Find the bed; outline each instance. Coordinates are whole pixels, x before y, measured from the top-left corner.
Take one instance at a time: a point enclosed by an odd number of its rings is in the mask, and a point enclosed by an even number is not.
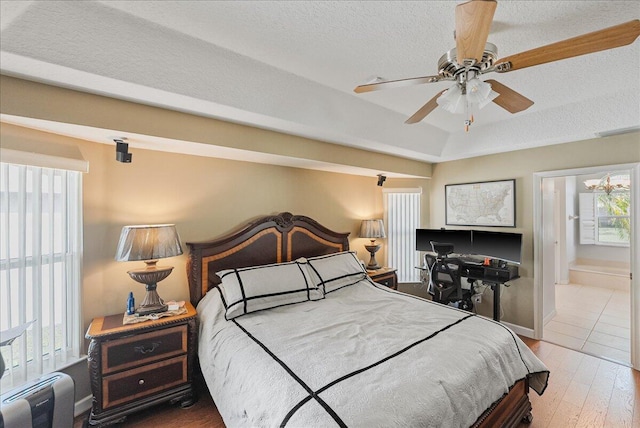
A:
[[[546,387],[549,371],[517,336],[501,324],[476,315],[393,290],[372,282],[354,253],[349,251],[348,233],[336,233],[308,217],[284,213],[255,219],[239,230],[216,240],[186,243],[190,249],[188,273],[191,302],[198,308],[199,327],[198,354],[200,367],[209,391],[227,427],[281,426],[294,427],[364,426],[514,427],[531,419],[530,388],[542,395]]]

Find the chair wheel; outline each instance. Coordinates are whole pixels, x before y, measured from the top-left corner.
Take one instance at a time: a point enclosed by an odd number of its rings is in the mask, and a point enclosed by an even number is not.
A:
[[[522,417],[522,422],[528,424],[530,424],[533,420],[533,416],[531,412],[528,412],[527,414]]]

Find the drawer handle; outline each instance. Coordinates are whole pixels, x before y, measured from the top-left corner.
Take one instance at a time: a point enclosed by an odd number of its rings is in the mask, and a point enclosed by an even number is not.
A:
[[[161,342],[153,342],[150,347],[147,347],[143,345],[141,346],[137,346],[133,349],[136,351],[142,354],[148,354],[153,352],[160,346]]]
[[[140,379],[138,382],[139,385],[143,385],[145,383],[144,379]]]

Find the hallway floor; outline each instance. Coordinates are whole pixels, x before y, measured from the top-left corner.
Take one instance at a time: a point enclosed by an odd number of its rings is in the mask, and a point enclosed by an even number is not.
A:
[[[630,364],[630,292],[576,284],[556,284],[556,316],[544,326],[543,340],[593,355],[602,357],[628,365]]]

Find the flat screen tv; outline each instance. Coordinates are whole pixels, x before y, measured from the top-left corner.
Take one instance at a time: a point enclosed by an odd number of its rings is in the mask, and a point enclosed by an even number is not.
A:
[[[473,244],[472,253],[476,255],[493,258],[515,263],[520,264],[521,262],[522,234],[518,233],[497,232],[472,230]]]
[[[416,229],[416,251],[433,251],[431,242],[446,243],[453,244],[454,248],[454,253],[459,254],[472,254],[472,230],[422,229]]]

